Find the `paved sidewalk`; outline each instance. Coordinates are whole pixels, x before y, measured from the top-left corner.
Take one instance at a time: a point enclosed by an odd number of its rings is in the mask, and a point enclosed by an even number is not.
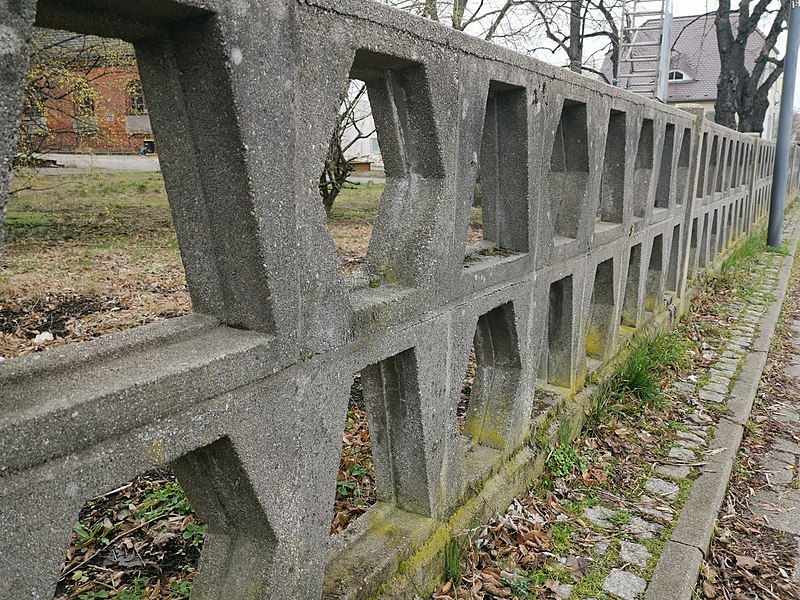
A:
[[[774,598],[787,599],[800,598],[800,488],[798,475],[800,452],[800,296],[800,271],[795,269],[780,322],[772,339],[752,414],[747,422],[745,437],[736,458],[736,468],[717,519],[715,535],[705,559],[697,589],[697,596],[708,598]]]
[[[772,441],[763,457],[762,464],[767,481],[767,488],[757,491],[751,502],[753,515],[761,516],[769,527],[795,536],[800,543],[800,492],[797,488],[798,460],[800,456],[800,413],[800,401],[776,401],[767,408],[773,419],[784,425],[782,434]],[[791,378],[791,385],[795,394],[800,388],[800,320],[795,319],[790,326],[798,335],[792,339],[794,349],[790,356],[793,364],[785,369],[785,373]]]
[[[42,159],[54,160],[61,166],[52,168],[43,168],[35,170],[38,174],[49,175],[62,175],[96,173],[131,172],[160,172],[159,157],[151,155],[134,155],[73,154],[63,153],[50,153],[42,155]]]

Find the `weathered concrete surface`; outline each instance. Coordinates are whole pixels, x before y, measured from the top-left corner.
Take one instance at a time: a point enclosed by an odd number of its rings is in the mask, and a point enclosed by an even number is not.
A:
[[[0,209],[0,254],[3,248],[5,216],[11,161],[16,153],[17,130],[23,99],[23,83],[27,75],[29,56],[28,46],[31,36],[36,4],[32,2],[13,2],[5,0],[0,5],[0,133]]]
[[[623,600],[635,600],[646,591],[647,583],[644,579],[633,574],[619,569],[613,569],[603,582],[603,590]]]
[[[691,598],[696,584],[697,577],[704,554],[696,547],[669,541],[663,549],[646,594],[647,600],[655,600]]]
[[[539,468],[530,435],[552,407],[534,396],[538,383],[563,389],[568,414],[589,370],[601,369],[638,328],[670,322],[685,304],[693,279],[764,219],[775,145],[721,128],[694,114],[667,107],[375,3],[358,0],[147,0],[98,3],[86,0],[15,1],[0,5],[0,168],[11,159],[26,62],[26,42],[32,24],[124,38],[135,45],[194,309],[199,314],[30,358],[7,361],[0,366],[0,548],[0,594],[5,598],[50,598],[77,511],[86,500],[155,465],[171,464],[210,529],[194,595],[201,598],[319,598],[325,591],[340,598],[367,598],[385,582],[386,594],[402,598],[415,584],[433,587],[444,542],[452,531],[506,504]],[[352,76],[368,84],[388,178],[362,274],[342,277],[316,184],[343,91]],[[349,536],[328,539],[349,386],[356,371],[363,374],[380,501]],[[471,196],[479,173],[485,188],[485,242],[508,252],[465,257]],[[456,409],[471,344],[480,363],[464,436],[457,431]],[[653,537],[659,527],[634,516],[630,534]],[[721,138],[748,158],[729,169]],[[0,205],[6,194],[6,170],[1,168]]]

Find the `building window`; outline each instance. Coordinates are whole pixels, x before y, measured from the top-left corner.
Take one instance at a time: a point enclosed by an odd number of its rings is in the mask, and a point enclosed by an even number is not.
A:
[[[135,80],[128,84],[129,101],[128,114],[131,115],[145,115],[148,113],[144,97],[141,81]]]
[[[23,119],[37,119],[45,116],[44,106],[38,98],[34,98],[29,95],[26,95],[24,104],[23,115]]]
[[[692,79],[688,74],[680,70],[671,70],[668,74],[668,80],[671,82],[682,82],[691,81]]]
[[[78,94],[75,102],[77,112],[76,116],[81,117],[91,117],[95,115],[95,102],[94,95],[89,91],[83,91]]]

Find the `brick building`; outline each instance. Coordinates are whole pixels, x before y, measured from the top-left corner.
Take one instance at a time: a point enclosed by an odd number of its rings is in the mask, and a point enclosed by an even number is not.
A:
[[[152,135],[147,108],[132,46],[122,41],[36,28],[22,125],[21,150],[86,152],[136,153]]]

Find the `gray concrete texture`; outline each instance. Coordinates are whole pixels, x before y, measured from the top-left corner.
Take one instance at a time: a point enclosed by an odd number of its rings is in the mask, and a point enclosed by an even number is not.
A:
[[[170,464],[210,530],[192,598],[320,598],[324,588],[339,598],[368,598],[402,561],[421,551],[425,537],[400,531],[431,532],[477,492],[481,480],[528,449],[538,380],[573,392],[584,383],[588,370],[608,362],[635,329],[667,320],[680,309],[693,278],[763,220],[767,207],[775,145],[719,127],[694,114],[670,108],[375,3],[358,0],[111,0],[3,1],[0,10],[0,202],[4,202],[32,25],[124,38],[135,46],[194,308],[197,314],[0,365],[0,548],[0,596],[10,599],[51,598],[76,515],[85,501],[156,465]],[[341,98],[350,77],[366,80],[384,156],[387,181],[361,278],[342,277],[315,185]],[[375,456],[379,501],[349,534],[328,538],[351,375],[362,372]],[[485,238],[506,252],[464,263],[470,201],[479,171],[484,188]],[[472,343],[480,361],[464,436],[458,433],[455,411]],[[375,547],[388,552],[376,563]]]

